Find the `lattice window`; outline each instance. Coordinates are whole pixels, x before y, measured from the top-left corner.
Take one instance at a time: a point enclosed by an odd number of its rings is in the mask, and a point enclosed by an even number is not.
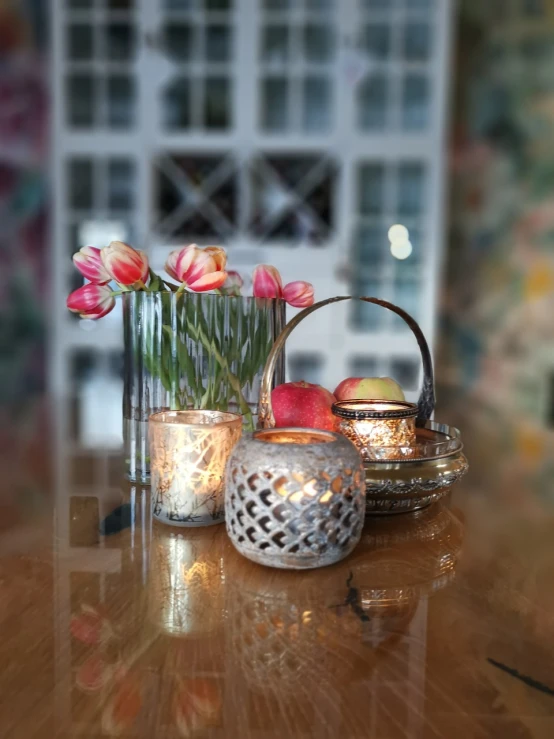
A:
[[[157,159],[155,166],[157,224],[155,229],[159,237],[169,241],[176,240],[203,241],[207,239],[225,242],[235,234],[237,227],[237,182],[236,165],[234,159],[224,156],[201,156],[174,154],[166,154]]]
[[[161,33],[161,43],[166,56],[172,64],[171,77],[161,94],[161,103],[163,127],[169,131],[203,130],[208,131],[227,131],[233,126],[233,94],[235,47],[235,32],[232,13],[234,6],[233,0],[207,0],[202,3],[191,0],[165,0]]]
[[[67,126],[77,129],[104,128],[116,130],[131,128],[136,117],[137,103],[136,81],[133,72],[137,49],[137,27],[136,10],[133,0],[66,0],[64,37],[65,43],[65,109]]]
[[[285,0],[263,0],[259,46],[260,79],[259,84],[259,123],[262,130],[272,133],[295,131],[322,133],[328,132],[333,124],[334,67],[337,51],[336,25],[333,21],[336,9],[334,0],[296,0],[292,3]]]
[[[433,15],[428,12],[434,8],[432,0],[360,0],[362,21],[358,35],[358,45],[367,60],[367,71],[357,91],[357,126],[364,133],[388,130],[392,128],[408,131],[422,131],[428,126],[430,118],[431,90],[431,66],[434,38]]]
[[[257,243],[275,242],[322,244],[328,239],[334,225],[334,184],[336,168],[326,155],[303,156],[296,154],[257,156],[240,166],[233,156],[201,156],[190,154],[168,154],[158,158],[156,165],[156,224],[154,228],[159,237],[168,240],[199,239],[218,239],[223,241],[242,236],[254,239]],[[247,203],[250,207],[239,209],[239,202]]]
[[[317,244],[328,239],[334,224],[334,211],[333,204],[336,167],[332,161],[324,155],[305,156],[291,154],[276,156],[259,156],[254,162],[252,168],[252,194],[253,210],[250,225],[253,235],[263,241],[279,240]]]
[[[358,216],[351,249],[354,265],[351,282],[353,294],[385,297],[406,310],[418,320],[422,307],[423,276],[420,271],[423,256],[422,231],[424,227],[427,179],[425,166],[422,162],[414,161],[391,164],[376,161],[359,164],[357,182],[358,194]],[[370,331],[384,330],[389,327],[397,331],[409,330],[400,318],[383,309],[356,301],[352,303],[351,320],[354,329]],[[389,226],[399,222],[407,227],[413,248],[411,256],[405,260],[392,259],[387,234]]]

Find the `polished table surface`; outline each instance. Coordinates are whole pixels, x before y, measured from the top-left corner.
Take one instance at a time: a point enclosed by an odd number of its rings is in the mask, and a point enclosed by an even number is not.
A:
[[[475,493],[469,479],[446,503],[420,513],[368,519],[361,544],[346,561],[328,568],[302,573],[276,571],[251,564],[234,551],[222,526],[198,529],[176,529],[151,521],[149,488],[119,482],[113,459],[98,473],[83,456],[58,469],[52,499],[45,509],[23,519],[4,520],[0,537],[0,623],[1,627],[0,732],[1,739],[124,737],[318,738],[432,739],[554,737],[554,508],[545,502],[529,505],[516,496],[503,499]]]

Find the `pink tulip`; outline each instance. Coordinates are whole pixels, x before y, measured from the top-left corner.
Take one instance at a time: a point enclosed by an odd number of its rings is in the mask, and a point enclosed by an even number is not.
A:
[[[281,275],[275,267],[268,265],[258,265],[254,270],[252,278],[253,282],[253,293],[254,297],[263,298],[282,298],[283,294]]]
[[[176,272],[176,266],[177,260],[181,250],[178,249],[173,251],[169,254],[165,264],[165,270],[172,279],[179,280]]]
[[[104,267],[101,256],[101,250],[92,246],[86,246],[81,248],[78,252],[73,255],[73,262],[81,274],[92,283],[100,285],[108,283],[111,279],[110,275]]]
[[[283,296],[287,303],[293,307],[304,308],[311,306],[314,302],[314,289],[312,284],[304,281],[295,281],[285,285],[283,292]]]
[[[175,272],[177,279],[194,292],[203,292],[219,288],[224,284],[228,273],[218,268],[218,260],[221,266],[221,259],[216,260],[208,251],[193,244],[181,249],[175,264]]]
[[[86,318],[95,320],[100,318],[110,312],[115,307],[115,300],[109,287],[105,285],[98,285],[90,283],[79,288],[70,294],[67,299],[66,304],[70,311],[80,314],[81,318]]]
[[[133,249],[132,247],[122,242],[117,241],[113,241],[107,247],[102,248],[101,255],[103,264],[110,276],[119,284],[129,286],[141,281],[145,283],[148,278],[149,268],[147,256],[144,252]]]
[[[236,296],[240,296],[243,285],[243,280],[239,273],[235,271],[228,271],[227,274],[227,278],[225,282],[222,287],[222,291],[225,295]]]

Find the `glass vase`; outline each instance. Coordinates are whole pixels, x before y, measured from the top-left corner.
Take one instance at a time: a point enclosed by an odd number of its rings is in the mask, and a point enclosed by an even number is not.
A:
[[[164,410],[205,409],[235,412],[242,415],[245,430],[252,430],[257,423],[258,401],[262,374],[269,351],[286,322],[286,305],[283,300],[190,293],[149,292],[130,292],[123,295],[124,327],[124,387],[123,410],[125,456],[127,476],[131,481],[150,482],[150,463],[148,437],[148,419],[151,414]],[[284,358],[281,358],[275,376],[275,385],[284,382]]]

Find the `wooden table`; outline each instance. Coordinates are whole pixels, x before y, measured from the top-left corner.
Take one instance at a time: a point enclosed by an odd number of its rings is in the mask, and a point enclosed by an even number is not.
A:
[[[0,736],[4,739],[42,739],[117,736],[157,739],[186,736],[256,739],[293,737],[403,739],[554,738],[554,510],[544,502],[528,506],[516,497],[504,500],[474,495],[470,483],[455,492],[454,500],[419,513],[368,520],[360,547],[340,565],[306,573],[281,572],[253,565],[235,553],[222,526],[192,530],[170,528],[151,521],[148,488],[118,483],[116,474],[92,481],[83,458],[71,469],[58,470],[56,493],[49,509],[5,529],[0,537],[0,617],[1,633]]]

